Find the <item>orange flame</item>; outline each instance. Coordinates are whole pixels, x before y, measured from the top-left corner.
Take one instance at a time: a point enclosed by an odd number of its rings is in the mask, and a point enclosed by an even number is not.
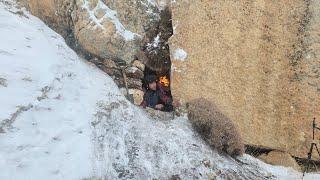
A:
[[[160,84],[166,87],[168,87],[170,83],[169,79],[165,76],[163,76],[159,78],[159,80]]]

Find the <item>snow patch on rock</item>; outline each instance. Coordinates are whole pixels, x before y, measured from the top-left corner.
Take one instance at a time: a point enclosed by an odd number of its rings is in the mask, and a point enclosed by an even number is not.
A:
[[[90,10],[89,4],[88,0],[83,0],[83,3],[82,8],[86,9],[89,14],[91,20],[99,27],[103,29],[105,29],[102,24],[103,20],[106,18],[110,19],[110,20],[115,26],[117,33],[121,35],[126,41],[131,41],[135,39],[137,37],[141,38],[141,35],[134,33],[126,29],[120,21],[117,16],[117,12],[111,9],[107,6],[100,0],[98,1],[97,5],[94,9]],[[95,12],[99,10],[103,10],[105,11],[105,15],[99,19],[95,16]]]
[[[174,60],[178,60],[182,61],[186,60],[186,59],[188,56],[187,52],[186,52],[182,49],[181,48],[177,48],[174,52],[173,56]]]
[[[159,34],[153,39],[154,40],[146,45],[148,51],[151,51],[159,47],[160,39],[160,34]]]
[[[152,5],[153,6],[157,6],[159,4],[154,0],[148,0],[148,3]]]

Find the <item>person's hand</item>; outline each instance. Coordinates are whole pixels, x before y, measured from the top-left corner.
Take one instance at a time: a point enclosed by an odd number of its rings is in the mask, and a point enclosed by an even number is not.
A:
[[[163,104],[157,104],[155,107],[155,109],[161,110],[164,106]]]
[[[174,100],[172,103],[173,107],[179,107],[181,105],[179,101]]]

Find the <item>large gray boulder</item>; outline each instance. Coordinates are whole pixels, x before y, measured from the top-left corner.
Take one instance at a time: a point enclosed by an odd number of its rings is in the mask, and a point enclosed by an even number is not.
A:
[[[44,21],[56,31],[64,36],[68,43],[76,49],[101,58],[110,58],[114,60],[123,61],[127,63],[131,62],[134,58],[135,52],[147,42],[149,41],[146,34],[159,20],[159,10],[158,3],[154,1],[142,0],[120,0],[116,1],[108,0],[78,0],[74,1],[68,0],[61,0],[57,1],[51,0],[30,0],[28,5],[32,14],[37,16]]]

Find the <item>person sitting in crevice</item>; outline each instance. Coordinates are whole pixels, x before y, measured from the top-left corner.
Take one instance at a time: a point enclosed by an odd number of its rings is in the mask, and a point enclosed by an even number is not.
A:
[[[147,75],[145,78],[146,87],[145,92],[142,103],[141,104],[144,108],[148,107],[153,108],[159,110],[168,112],[173,111],[174,107],[172,98],[168,92],[164,90],[163,86],[159,83],[157,81],[157,77],[154,75]]]

